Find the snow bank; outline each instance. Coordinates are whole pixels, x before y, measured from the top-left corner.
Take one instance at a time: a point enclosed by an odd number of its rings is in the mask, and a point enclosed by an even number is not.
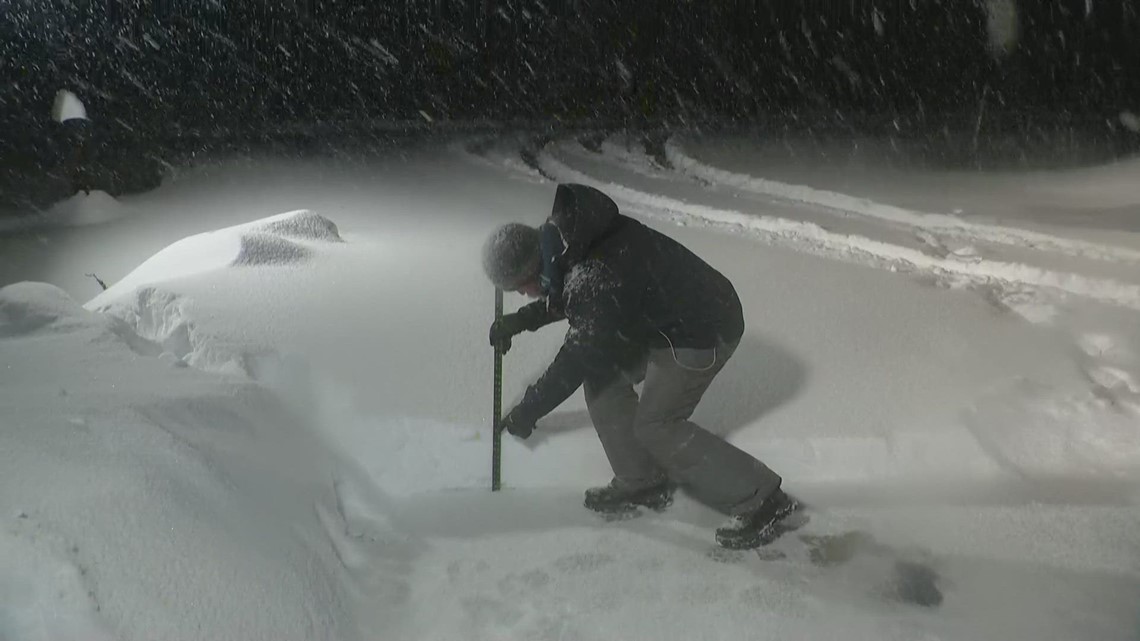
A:
[[[46,215],[47,220],[60,224],[73,226],[99,224],[105,223],[125,216],[126,210],[115,198],[104,192],[96,190],[88,193],[77,193],[71,197],[52,206]]]
[[[354,638],[337,547],[346,527],[321,448],[275,397],[254,386],[242,386],[187,369],[173,369],[158,358],[144,358],[115,328],[122,325],[86,310],[51,285],[23,282],[0,290],[0,389],[0,638],[9,641],[203,639],[307,639]]]
[[[104,292],[87,303],[88,309],[98,310],[104,308],[112,301],[126,297],[143,286],[197,275],[229,267],[268,266],[289,266],[304,262],[313,255],[314,246],[342,241],[334,223],[305,209],[277,215],[253,222],[188,237],[174,243],[154,255]]]
[[[245,348],[221,341],[208,333],[201,331],[191,315],[196,301],[183,295],[157,287],[142,287],[131,297],[102,308],[108,317],[120,321],[134,334],[152,346],[149,351],[175,366],[189,366],[217,373],[244,376],[250,376],[260,349],[250,346]]]
[[[343,241],[335,224],[323,217],[306,210],[298,210],[219,230],[187,237],[161,250],[85,305],[87,309],[102,312],[124,321],[133,332],[155,345],[171,362],[190,365],[200,369],[243,375],[250,374],[256,348],[246,345],[223,344],[197,327],[189,312],[197,303],[179,291],[178,282],[229,269],[260,274],[244,285],[256,287],[259,280],[272,280],[273,276],[261,273],[259,269],[295,267],[309,261],[324,248]]]

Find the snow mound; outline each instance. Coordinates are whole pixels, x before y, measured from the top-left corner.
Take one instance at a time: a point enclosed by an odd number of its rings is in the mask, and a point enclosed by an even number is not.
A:
[[[22,282],[0,288],[0,338],[22,335],[53,327],[69,327],[80,324],[82,316],[89,314],[62,290],[50,284],[33,282]]]
[[[128,214],[130,210],[112,196],[102,191],[95,190],[90,192],[79,192],[68,198],[57,202],[45,211],[31,215],[14,217],[0,221],[0,231],[22,230],[46,227],[77,227],[103,224],[122,218]]]
[[[77,193],[71,197],[55,204],[45,215],[46,222],[57,224],[76,226],[102,224],[115,220],[124,216],[127,210],[113,197],[105,192],[96,190],[88,193]]]
[[[334,538],[346,529],[330,479],[333,462],[273,395],[260,388],[185,370],[171,370],[156,359],[139,358],[117,341],[92,340],[85,326],[76,330],[0,341],[0,361],[20,366],[0,369],[3,445],[0,449],[0,639],[7,641],[189,639],[357,639],[346,614],[350,596]],[[4,291],[5,300],[43,298],[37,309],[55,310],[63,306],[55,289],[23,287]]]
[[[134,293],[145,287],[234,267],[277,267],[297,265],[306,262],[323,246],[343,242],[333,221],[306,210],[297,210],[239,225],[187,237],[173,243],[152,256],[85,306],[90,310],[103,310],[114,301],[129,300]]]
[[[344,242],[340,235],[337,226],[331,220],[307,210],[297,210],[266,219],[260,223],[255,223],[251,228],[258,229],[267,233],[311,241]]]
[[[62,335],[83,330],[92,342],[109,342],[123,344],[137,354],[159,358],[174,367],[194,366],[199,369],[248,377],[254,355],[246,350],[232,348],[199,331],[187,310],[194,303],[185,297],[152,287],[141,288],[130,301],[121,301],[102,309],[100,314],[84,309],[64,291],[47,283],[23,282],[0,288],[0,339],[13,339],[41,333]]]

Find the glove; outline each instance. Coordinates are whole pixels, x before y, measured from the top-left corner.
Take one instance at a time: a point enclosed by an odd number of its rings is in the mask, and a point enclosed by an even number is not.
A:
[[[523,416],[517,407],[512,410],[501,420],[500,427],[500,431],[506,431],[517,438],[524,439],[528,438],[533,432],[535,428],[535,422]]]
[[[505,353],[510,349],[512,337],[527,330],[529,323],[517,313],[511,313],[503,316],[492,323],[489,333],[489,341],[491,345],[500,347],[502,352]]]

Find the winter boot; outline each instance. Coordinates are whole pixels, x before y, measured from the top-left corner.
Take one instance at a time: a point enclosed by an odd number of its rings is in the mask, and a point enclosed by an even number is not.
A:
[[[715,535],[718,545],[730,549],[750,549],[771,543],[781,532],[779,525],[782,520],[797,510],[800,506],[798,501],[778,489],[765,499],[759,508],[751,514],[735,516],[723,526],[717,529]]]
[[[629,490],[619,486],[614,480],[607,485],[588,489],[585,493],[584,506],[591,510],[606,515],[612,515],[632,512],[641,506],[657,511],[662,511],[672,504],[675,487],[672,483],[665,481],[657,485],[635,490]]]

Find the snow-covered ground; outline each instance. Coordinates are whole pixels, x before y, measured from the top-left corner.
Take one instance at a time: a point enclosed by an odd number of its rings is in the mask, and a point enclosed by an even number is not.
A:
[[[97,193],[63,204],[47,226],[0,233],[0,286],[0,302],[0,639],[781,639],[1139,639],[1140,623],[1140,196],[1128,163],[1052,174],[961,175],[951,196],[937,173],[863,166],[857,186],[832,165],[775,163],[762,145],[676,136],[652,156],[636,141],[615,135],[594,152],[568,138],[535,150],[525,138],[467,140],[373,164],[272,160],[228,163],[187,171],[152,193],[109,202]],[[711,531],[723,518],[682,496],[668,512],[606,523],[581,508],[581,490],[610,478],[579,394],[568,400],[526,443],[505,439],[503,493],[489,493],[492,293],[479,270],[478,249],[494,225],[514,220],[538,224],[549,212],[555,180],[594,183],[613,195],[623,210],[679,239],[733,279],[746,307],[746,338],[699,408],[695,419],[770,463],[793,491],[819,509],[805,529],[778,542],[785,559],[715,550]],[[562,333],[554,328],[518,338],[504,368],[507,406],[556,352]],[[879,542],[836,568],[813,564],[799,534],[823,535],[863,530]],[[936,569],[942,604],[924,608],[898,601],[897,559],[918,560]],[[87,272],[112,285],[104,293]]]

